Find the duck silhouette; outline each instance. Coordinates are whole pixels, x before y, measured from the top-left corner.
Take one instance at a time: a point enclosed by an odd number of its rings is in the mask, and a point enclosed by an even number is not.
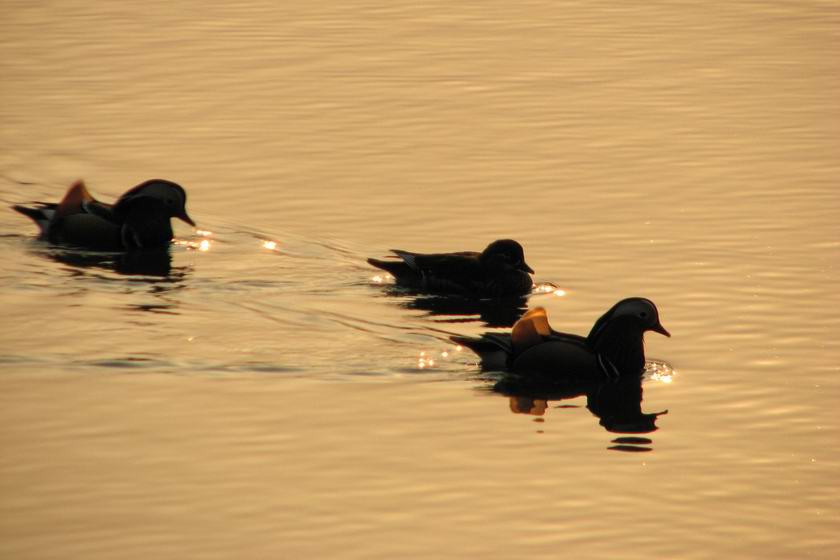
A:
[[[510,239],[503,239],[492,242],[480,253],[471,251],[447,253],[427,254],[398,250],[391,250],[398,260],[384,260],[369,258],[368,263],[391,274],[399,285],[432,293],[461,295],[466,297],[491,298],[525,294],[530,292],[533,284],[530,274],[535,272],[524,260],[524,250],[518,242]]]
[[[549,325],[545,308],[538,307],[525,314],[514,326],[510,334],[487,333],[478,338],[454,336],[453,341],[469,348],[480,356],[484,368],[511,372],[524,377],[523,383],[539,387],[544,385],[575,384],[585,381],[600,381],[640,375],[645,367],[644,344],[644,333],[650,330],[670,337],[667,330],[661,325],[657,308],[651,300],[635,297],[619,301],[596,321],[587,337],[553,331]]]
[[[179,185],[170,181],[159,179],[152,179],[135,186],[120,197],[112,204],[100,202],[90,194],[81,180],[73,184],[59,203],[37,203],[33,206],[13,205],[13,209],[33,220],[40,227],[40,238],[56,243],[67,244],[96,250],[119,251],[168,247],[173,237],[173,233],[170,218],[178,218],[191,225],[196,225],[186,212],[186,191]]]

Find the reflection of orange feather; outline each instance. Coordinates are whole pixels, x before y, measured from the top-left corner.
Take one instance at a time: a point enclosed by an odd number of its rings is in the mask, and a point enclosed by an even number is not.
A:
[[[71,186],[58,206],[53,217],[53,221],[66,216],[83,212],[83,203],[89,202],[95,200],[86,188],[85,184],[82,180],[78,180]]]
[[[532,399],[527,397],[510,397],[510,408],[513,413],[528,414],[536,416],[544,416],[548,406],[547,400]]]
[[[519,353],[543,341],[543,337],[551,335],[551,329],[547,319],[546,310],[541,307],[537,307],[527,313],[514,324],[511,334],[511,341],[516,352]]]

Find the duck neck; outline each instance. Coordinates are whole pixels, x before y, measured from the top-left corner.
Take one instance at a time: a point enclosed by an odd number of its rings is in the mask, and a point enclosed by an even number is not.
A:
[[[487,272],[493,272],[500,268],[500,264],[498,260],[492,255],[488,255],[485,253],[481,253],[478,257],[478,261],[482,269]]]
[[[619,322],[608,324],[595,333],[590,334],[588,341],[589,345],[599,354],[609,359],[622,375],[638,374],[642,372],[645,364],[643,331],[628,325],[624,325]]]

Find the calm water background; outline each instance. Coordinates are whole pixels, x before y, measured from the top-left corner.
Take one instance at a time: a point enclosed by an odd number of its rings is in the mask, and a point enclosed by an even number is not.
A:
[[[840,305],[838,259],[840,248],[840,5],[836,2],[657,2],[634,6],[565,2],[305,2],[298,3],[18,2],[0,1],[0,203],[56,198],[77,177],[106,200],[150,176],[173,179],[188,188],[190,213],[210,235],[206,252],[194,247],[203,238],[180,224],[170,260],[156,267],[71,253],[34,241],[35,226],[11,211],[0,211],[0,446],[0,558],[734,558],[836,558],[840,552]],[[364,259],[393,247],[420,250],[478,249],[500,236],[521,240],[538,281],[554,282],[567,295],[533,295],[529,305],[545,305],[556,327],[582,334],[616,299],[637,294],[653,298],[674,338],[648,336],[648,355],[675,368],[671,382],[645,381],[643,410],[670,410],[637,453],[623,453],[581,399],[550,402],[542,416],[515,413],[467,353],[453,352],[443,331],[475,335],[488,329],[478,316],[434,315],[376,284]],[[419,368],[421,351],[437,358],[432,367]]]

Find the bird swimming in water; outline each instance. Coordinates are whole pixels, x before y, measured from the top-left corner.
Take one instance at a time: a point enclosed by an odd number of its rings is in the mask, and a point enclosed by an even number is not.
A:
[[[621,300],[598,319],[586,337],[554,331],[549,325],[545,308],[538,307],[525,314],[514,326],[510,334],[487,333],[478,338],[455,336],[451,340],[471,349],[480,356],[485,369],[501,369],[546,383],[556,382],[618,379],[623,376],[640,375],[645,368],[644,332],[653,331],[670,337],[670,333],[662,326],[656,306],[648,299],[635,297]]]
[[[178,218],[194,227],[195,223],[186,212],[186,191],[179,185],[168,180],[153,179],[144,182],[127,191],[112,204],[100,202],[90,194],[81,180],[73,184],[59,203],[37,203],[33,206],[13,205],[13,209],[31,218],[40,228],[40,238],[53,242],[72,245],[97,250],[117,251],[168,247],[173,237],[173,233],[170,218]]]
[[[427,292],[457,295],[478,298],[514,296],[525,294],[531,291],[533,284],[530,274],[535,272],[525,261],[523,247],[517,242],[509,238],[492,242],[481,252],[462,252],[427,254],[398,250],[391,250],[398,259],[392,260],[368,259],[368,263],[389,273],[396,279],[397,284]]]

